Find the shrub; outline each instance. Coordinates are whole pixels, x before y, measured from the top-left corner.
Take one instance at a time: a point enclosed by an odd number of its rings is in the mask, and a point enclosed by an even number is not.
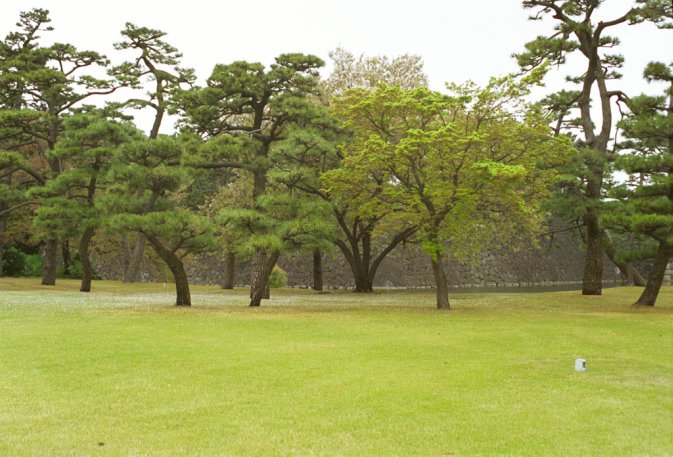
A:
[[[63,276],[73,279],[82,279],[83,275],[83,268],[81,262],[78,260],[74,260],[71,264],[69,270],[69,274]]]
[[[30,277],[38,277],[42,275],[43,265],[43,260],[41,256],[37,254],[32,254],[30,255],[26,255],[26,267],[23,275]]]
[[[73,260],[70,266],[69,272],[70,273],[66,274],[64,268],[60,268],[58,274],[59,277],[73,279],[83,279],[83,268],[82,264],[80,260]],[[94,270],[92,273],[92,279],[101,279],[100,275]]]
[[[283,269],[276,265],[273,269],[270,275],[269,280],[269,288],[281,288],[287,286],[287,273]]]
[[[5,276],[15,277],[24,276],[27,269],[27,255],[16,247],[11,246],[5,250],[2,261],[3,267],[3,272]]]

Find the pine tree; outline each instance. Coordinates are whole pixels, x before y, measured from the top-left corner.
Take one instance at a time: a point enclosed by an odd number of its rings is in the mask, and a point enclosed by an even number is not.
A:
[[[182,88],[190,86],[195,80],[194,70],[180,67],[181,55],[177,49],[164,40],[166,33],[158,30],[127,23],[122,31],[123,40],[115,44],[115,49],[135,54],[132,59],[115,68],[115,76],[123,83],[137,89],[146,89],[146,94],[126,100],[123,106],[141,110],[146,109],[154,113],[151,129],[146,136],[151,140],[157,139],[165,122],[174,93]],[[124,282],[136,282],[147,239],[140,233],[133,243],[129,242],[127,234],[122,234],[126,259],[123,277]]]
[[[633,6],[614,19],[596,22],[597,11],[605,0],[523,0],[523,7],[535,11],[529,19],[536,20],[550,18],[555,21],[554,31],[548,36],[541,36],[526,44],[526,51],[516,55],[519,64],[525,71],[549,61],[557,65],[564,65],[571,54],[580,54],[586,67],[582,75],[567,77],[568,82],[581,85],[579,91],[567,91],[563,100],[567,110],[571,107],[579,111],[579,124],[583,137],[578,149],[582,166],[576,168],[581,194],[580,205],[586,240],[586,255],[582,294],[587,295],[600,295],[602,290],[604,231],[599,222],[612,152],[609,147],[614,126],[613,101],[624,98],[623,92],[609,88],[611,82],[621,77],[620,71],[624,58],[612,51],[619,43],[618,37],[606,35],[609,31],[620,25],[650,22],[660,27],[670,27],[673,16],[673,6],[668,0],[637,0]],[[595,114],[592,110],[592,101],[596,101],[600,111],[600,122],[595,121]]]
[[[101,209],[97,202],[108,184],[106,180],[112,159],[121,145],[142,138],[141,133],[129,122],[119,119],[119,113],[85,106],[64,119],[62,136],[54,149],[47,156],[67,165],[66,169],[55,178],[48,181],[42,186],[33,189],[32,195],[43,197],[42,203],[36,213],[34,224],[38,230],[58,235],[59,239],[67,239],[74,236],[79,237],[78,246],[78,257],[82,265],[83,273],[80,291],[90,292],[93,271],[90,259],[90,246],[96,232],[101,225]]]
[[[259,306],[268,293],[268,278],[282,250],[287,246],[305,238],[305,226],[299,221],[294,220],[297,216],[308,217],[306,203],[297,200],[292,194],[284,195],[272,187],[270,176],[274,167],[273,149],[287,137],[293,126],[321,116],[320,107],[309,98],[319,94],[317,69],[324,63],[315,56],[296,54],[283,54],[276,58],[276,62],[267,69],[262,64],[238,61],[228,65],[216,65],[205,87],[183,92],[179,97],[177,104],[184,115],[184,127],[204,140],[195,157],[187,163],[195,167],[217,169],[236,169],[252,175],[251,193],[254,204],[253,210],[233,210],[222,216],[221,222],[235,225],[245,223],[250,227],[250,237],[247,243],[252,256],[251,287],[251,306]],[[293,223],[297,230],[295,234],[290,227]]]
[[[189,254],[213,250],[216,245],[213,228],[207,218],[192,211],[181,204],[181,193],[190,183],[189,169],[180,165],[184,152],[184,145],[176,138],[160,136],[153,140],[148,139],[124,144],[115,155],[110,173],[110,180],[114,183],[101,201],[101,206],[108,210],[107,228],[118,233],[135,232],[144,235],[156,253],[166,264],[173,275],[176,287],[176,306],[192,306],[188,280],[182,259]]]
[[[616,163],[617,168],[637,177],[615,188],[611,195],[617,199],[611,213],[603,216],[606,224],[623,228],[629,232],[639,236],[648,236],[656,242],[656,248],[652,251],[648,249],[633,254],[641,258],[654,257],[653,265],[644,291],[637,301],[637,305],[654,306],[662,283],[667,265],[673,255],[673,65],[668,65],[658,62],[652,62],[646,68],[644,74],[647,81],[665,83],[667,86],[662,96],[654,96],[642,95],[629,100],[628,105],[631,111],[625,119],[619,124],[626,139],[621,145],[622,153]]]
[[[92,96],[110,94],[120,87],[120,83],[110,78],[100,78],[90,75],[94,70],[108,68],[109,62],[105,56],[93,51],[80,51],[70,44],[56,43],[49,46],[40,46],[38,33],[51,30],[48,10],[34,9],[28,12],[21,13],[20,20],[17,24],[18,31],[8,34],[0,49],[0,98],[3,102],[2,123],[5,128],[10,128],[19,133],[9,151],[0,152],[0,167],[10,173],[21,172],[31,177],[34,186],[42,186],[65,170],[67,165],[52,153],[63,132],[63,119],[79,104]],[[45,246],[45,258],[42,285],[55,285],[58,242],[56,233],[41,233]]]

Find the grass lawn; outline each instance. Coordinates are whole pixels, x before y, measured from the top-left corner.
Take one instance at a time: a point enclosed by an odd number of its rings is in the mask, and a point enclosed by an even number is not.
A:
[[[627,288],[607,289],[602,297],[583,297],[577,292],[516,293],[453,293],[451,312],[435,311],[433,292],[390,291],[366,295],[280,290],[259,309],[248,309],[246,292],[194,286],[192,309],[175,309],[172,285],[150,284],[129,286],[111,282],[94,282],[92,294],[79,294],[77,281],[61,281],[53,288],[40,287],[36,279],[0,279],[0,456],[465,456],[484,455],[579,456],[673,456],[673,287],[663,289],[656,309],[631,308],[641,289]],[[586,357],[588,372],[574,373],[574,358]]]

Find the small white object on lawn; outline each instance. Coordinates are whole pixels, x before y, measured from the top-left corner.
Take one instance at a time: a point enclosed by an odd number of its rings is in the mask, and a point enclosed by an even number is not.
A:
[[[586,360],[584,359],[579,358],[575,360],[575,371],[580,372],[585,372],[586,370]]]

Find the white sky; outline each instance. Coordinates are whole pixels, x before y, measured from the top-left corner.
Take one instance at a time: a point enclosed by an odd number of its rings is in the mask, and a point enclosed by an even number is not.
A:
[[[328,61],[328,52],[340,46],[356,54],[379,55],[419,54],[423,58],[432,89],[442,90],[445,81],[460,82],[470,79],[483,84],[491,76],[500,75],[518,70],[511,54],[522,50],[525,43],[537,35],[549,33],[551,24],[527,21],[528,11],[523,10],[520,0],[341,0],[337,1],[299,0],[214,1],[194,0],[182,2],[147,0],[115,0],[107,2],[88,0],[1,0],[0,5],[0,34],[3,38],[14,26],[20,12],[36,7],[50,9],[54,31],[44,35],[52,40],[71,43],[82,49],[90,49],[105,53],[116,64],[124,58],[112,48],[112,43],[120,39],[119,32],[127,21],[168,32],[166,39],[184,54],[183,65],[194,68],[201,81],[208,76],[214,64],[243,60],[270,63],[277,54],[288,52],[313,53]],[[618,86],[630,93],[649,91],[641,77],[643,66],[652,59],[673,62],[673,31],[660,31],[651,25],[621,26],[616,33],[622,40],[620,51],[626,58],[623,81]],[[635,2],[627,0],[607,0],[601,10],[607,19],[619,16]],[[565,70],[551,75],[548,85],[555,89],[560,87]]]

